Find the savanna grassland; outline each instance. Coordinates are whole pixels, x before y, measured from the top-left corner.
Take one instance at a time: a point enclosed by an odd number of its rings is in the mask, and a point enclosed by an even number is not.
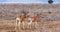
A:
[[[21,29],[20,32],[60,32],[60,4],[0,4],[0,32],[16,32],[15,28],[15,24],[16,24],[15,20],[17,16],[21,15],[21,12],[24,11],[29,11],[30,13],[34,12],[32,13],[37,12],[38,14],[42,14],[40,16],[40,22],[39,20],[38,24],[34,25],[36,26],[36,29],[32,23],[32,28],[30,29]],[[27,28],[27,25],[24,27]]]

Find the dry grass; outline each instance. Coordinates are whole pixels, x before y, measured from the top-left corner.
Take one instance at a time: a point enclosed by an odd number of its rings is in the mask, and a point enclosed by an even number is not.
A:
[[[49,31],[54,32],[60,32],[60,21],[52,21],[48,22],[50,21],[41,20],[40,23],[39,21],[37,25],[36,23],[34,27],[33,23],[30,30],[30,28],[27,29],[28,26],[24,27],[26,29],[22,29],[22,26],[20,32],[51,32]],[[1,20],[0,23],[0,32],[16,32],[15,27],[15,20]]]
[[[31,26],[33,27],[29,28],[29,26],[25,24],[24,28],[23,30],[21,25],[21,29],[20,32],[60,32],[60,4],[51,4],[53,5],[47,4],[28,4],[30,5],[26,4],[27,5],[23,4],[0,4],[0,32],[16,32],[15,27],[15,18],[20,15],[22,14],[20,13],[24,10],[25,11],[34,12],[32,13],[37,12],[40,14],[41,12],[42,16],[41,14],[40,17],[41,15],[40,20],[37,24],[33,23]],[[42,20],[45,19],[47,20]],[[59,21],[58,22],[58,20],[59,20]],[[34,27],[34,25],[35,25],[35,26]]]

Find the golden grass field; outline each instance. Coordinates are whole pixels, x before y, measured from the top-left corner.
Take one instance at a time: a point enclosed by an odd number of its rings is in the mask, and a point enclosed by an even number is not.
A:
[[[40,21],[39,22],[37,22],[38,24],[35,24],[35,28],[34,25],[33,25],[34,23],[33,23],[31,28],[28,28],[28,25],[25,25],[25,29],[21,29],[20,32],[60,32],[60,4],[0,4],[0,32],[16,32],[16,30],[15,30],[15,23],[17,22],[15,20],[17,16],[21,15],[21,11],[25,10],[24,11],[34,12],[34,11],[43,14],[40,16]],[[21,27],[22,28],[22,27]],[[28,28],[28,29],[27,29]]]

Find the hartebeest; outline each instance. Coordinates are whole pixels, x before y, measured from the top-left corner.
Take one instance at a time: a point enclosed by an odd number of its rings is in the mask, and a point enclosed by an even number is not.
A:
[[[29,15],[28,19],[30,23],[28,24],[31,24],[33,22],[37,22],[39,19],[39,14],[36,14],[32,16]]]
[[[24,25],[24,21],[27,16],[28,12],[23,12],[21,15],[16,18],[16,29],[18,27],[20,30],[20,24],[23,23]]]
[[[40,17],[39,14],[35,14],[32,16],[29,15],[28,20],[29,23],[28,24],[31,28],[32,23],[36,28],[36,25]]]
[[[16,27],[17,25],[20,30],[20,24],[23,23],[23,26],[26,19],[28,24],[31,28],[32,21],[33,22],[36,24],[39,19],[39,14],[37,14],[31,13],[33,14],[26,13],[22,13],[21,15],[16,18]],[[34,14],[33,16],[31,15]]]

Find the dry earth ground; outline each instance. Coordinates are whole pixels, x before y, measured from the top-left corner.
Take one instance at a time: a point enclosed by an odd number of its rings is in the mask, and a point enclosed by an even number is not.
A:
[[[20,32],[60,32],[60,20],[58,21],[49,21],[49,22],[45,20],[42,20],[39,22],[38,23],[36,26],[37,28],[25,29],[26,30],[21,29]],[[15,30],[15,20],[0,20],[0,32],[11,32]],[[26,27],[27,27],[27,26],[26,25]],[[33,27],[33,26],[32,25],[32,27]]]

